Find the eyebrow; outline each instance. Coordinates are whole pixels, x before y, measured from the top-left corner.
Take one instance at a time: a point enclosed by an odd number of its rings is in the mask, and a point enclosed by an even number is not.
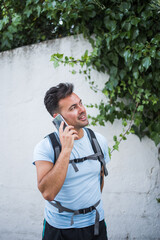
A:
[[[77,106],[77,104],[76,102],[76,104],[72,104],[69,108],[69,111],[72,107]],[[79,103],[82,103],[82,99],[80,99]]]

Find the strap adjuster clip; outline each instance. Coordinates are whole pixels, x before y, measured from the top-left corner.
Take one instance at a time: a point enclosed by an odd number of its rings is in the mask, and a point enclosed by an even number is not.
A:
[[[89,211],[91,212],[95,209],[92,207],[93,206],[89,207]]]
[[[87,213],[86,212],[85,208],[84,210],[83,208],[83,214]]]

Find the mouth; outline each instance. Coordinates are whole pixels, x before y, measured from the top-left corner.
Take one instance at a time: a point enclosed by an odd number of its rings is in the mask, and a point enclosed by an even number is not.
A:
[[[77,118],[82,121],[83,121],[87,120],[86,114],[82,114]]]

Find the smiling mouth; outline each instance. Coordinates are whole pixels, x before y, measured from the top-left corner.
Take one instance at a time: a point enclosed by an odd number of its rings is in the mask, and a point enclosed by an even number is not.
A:
[[[84,121],[87,119],[85,114],[81,115],[78,119]]]

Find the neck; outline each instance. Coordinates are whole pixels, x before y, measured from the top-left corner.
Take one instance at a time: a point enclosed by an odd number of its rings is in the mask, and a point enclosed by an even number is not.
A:
[[[75,127],[76,132],[77,130],[78,136],[79,138],[77,139],[79,139],[83,137],[84,135],[84,133],[83,128],[77,129]]]

